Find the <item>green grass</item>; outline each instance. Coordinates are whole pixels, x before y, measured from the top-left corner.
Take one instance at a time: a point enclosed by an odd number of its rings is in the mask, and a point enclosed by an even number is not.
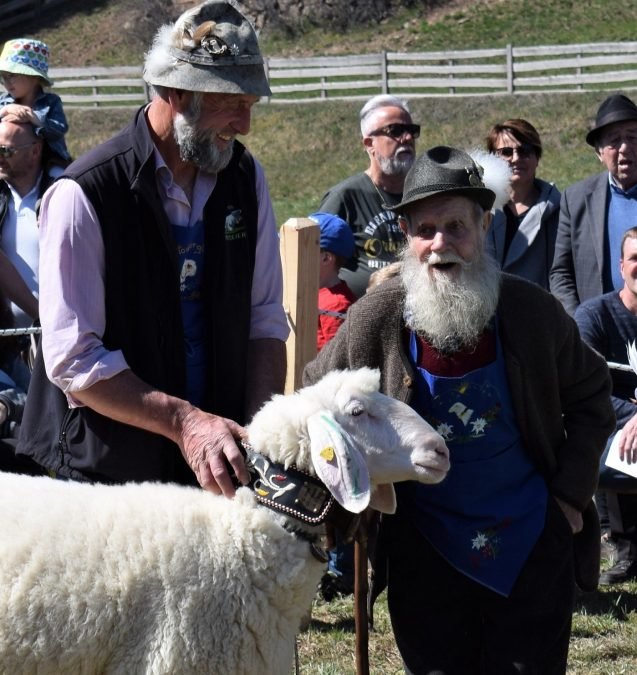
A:
[[[580,595],[576,604],[567,671],[568,675],[634,675],[637,671],[637,583],[629,583],[610,587],[604,587],[594,593]],[[300,671],[303,675],[354,675],[356,671],[355,651],[356,645],[352,598],[339,598],[328,604],[317,598],[314,603],[311,622],[307,630],[300,634],[297,640]],[[403,672],[402,665],[391,631],[385,592],[375,604],[375,630],[369,634],[369,659],[371,675],[397,675]]]
[[[323,26],[312,27],[301,37],[292,38],[281,33],[271,34],[265,31],[263,43],[266,53],[271,55],[297,54],[303,51],[356,54],[375,52],[384,49],[391,51],[431,51],[453,49],[472,49],[503,46],[509,43],[519,46],[636,40],[637,32],[637,3],[633,0],[620,0],[610,3],[605,0],[591,0],[584,2],[577,0],[483,0],[466,3],[464,8],[449,11],[437,20],[429,20],[420,8],[404,9],[392,18],[382,21],[379,25],[356,28],[343,33],[326,32]]]

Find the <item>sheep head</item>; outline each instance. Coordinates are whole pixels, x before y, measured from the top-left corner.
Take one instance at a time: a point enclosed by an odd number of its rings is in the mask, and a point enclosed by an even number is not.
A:
[[[449,454],[443,439],[428,423],[409,406],[379,392],[380,375],[378,370],[364,368],[350,371],[333,371],[313,385],[287,396],[275,396],[261,408],[248,427],[249,442],[256,451],[287,467],[291,465],[318,475],[342,506],[351,512],[359,513],[369,505],[380,511],[391,513],[395,510],[395,496],[392,483],[410,480],[429,483],[441,482],[449,468]]]

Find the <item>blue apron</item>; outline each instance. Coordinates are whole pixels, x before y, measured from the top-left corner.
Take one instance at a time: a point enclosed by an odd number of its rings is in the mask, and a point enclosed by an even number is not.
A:
[[[187,400],[197,406],[201,406],[204,398],[205,386],[206,361],[204,343],[204,324],[201,286],[203,279],[204,246],[203,239],[203,221],[198,221],[193,227],[186,227],[173,225],[172,230],[177,246],[180,275],[180,290],[186,361]]]
[[[450,451],[451,469],[443,482],[437,485],[406,483],[397,486],[402,503],[411,502],[407,512],[415,513],[415,526],[452,566],[475,581],[507,597],[544,527],[547,501],[547,488],[544,480],[534,467],[523,448],[513,411],[500,341],[496,334],[497,354],[494,362],[460,377],[442,377],[433,375],[425,369],[417,368],[416,394],[412,405],[445,439]],[[410,341],[411,356],[418,364],[417,341],[413,332]]]

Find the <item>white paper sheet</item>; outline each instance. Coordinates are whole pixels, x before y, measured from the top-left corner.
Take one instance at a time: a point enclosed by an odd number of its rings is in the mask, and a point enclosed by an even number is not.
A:
[[[606,466],[618,470],[631,476],[637,478],[637,463],[633,463],[629,464],[625,461],[621,460],[619,456],[619,440],[621,435],[621,431],[618,431],[614,437],[605,462]]]

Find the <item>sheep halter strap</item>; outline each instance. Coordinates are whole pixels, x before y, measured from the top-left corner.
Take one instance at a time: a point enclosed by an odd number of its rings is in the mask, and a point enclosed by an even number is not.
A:
[[[249,444],[242,442],[242,446],[246,453],[246,463],[250,476],[249,487],[253,490],[258,502],[274,510],[311,525],[319,525],[325,523],[328,515],[335,503],[335,499],[321,481],[308,473],[293,466],[286,469],[280,464],[274,463],[264,456],[256,452]]]

